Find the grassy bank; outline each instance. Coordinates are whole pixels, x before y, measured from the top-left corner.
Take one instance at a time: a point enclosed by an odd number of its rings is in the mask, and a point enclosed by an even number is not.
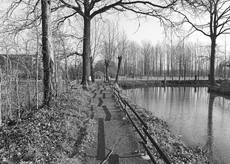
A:
[[[125,80],[123,81],[119,81],[119,86],[126,89],[133,88],[149,87],[160,86],[164,86],[164,85],[161,81],[153,80]]]
[[[191,80],[180,80],[182,81],[176,80],[169,80],[165,81],[161,80],[162,81],[152,80],[126,80],[122,81],[119,81],[119,86],[126,89],[132,88],[145,87],[150,87],[159,86],[163,87],[163,86],[167,87],[172,86],[186,86],[203,87],[207,87],[209,84],[208,80],[201,80],[197,81]]]
[[[230,81],[226,80],[228,81],[225,81],[221,83],[219,84],[221,85],[213,86],[209,87],[209,91],[212,92],[213,92],[225,95],[229,95],[230,97]]]
[[[22,116],[21,120],[15,123],[10,124],[5,122],[5,123],[0,129],[0,164],[7,164],[16,163],[19,164],[46,164],[50,163],[61,164],[81,163],[81,153],[84,152],[85,147],[90,143],[93,138],[91,138],[91,133],[93,133],[93,127],[92,129],[93,121],[89,118],[91,117],[90,108],[90,94],[80,88],[77,90],[73,90],[67,93],[64,93],[51,102],[50,108],[45,107],[37,110],[32,109],[28,109],[26,113]]]

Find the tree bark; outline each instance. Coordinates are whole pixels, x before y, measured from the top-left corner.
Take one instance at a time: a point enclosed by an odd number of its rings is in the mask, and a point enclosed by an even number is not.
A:
[[[90,66],[91,78],[92,82],[95,82],[94,70],[93,63],[93,57],[90,57]]]
[[[106,82],[109,82],[109,74],[108,73],[109,61],[105,60],[105,77],[106,75],[105,79],[106,77]]]
[[[179,82],[181,80],[181,76],[182,64],[181,54],[180,53],[179,60]]]
[[[65,77],[66,75],[65,80],[65,87],[66,91],[68,91],[69,79],[68,65],[67,54],[65,49],[65,45],[64,47],[64,51],[65,59]]]
[[[122,56],[119,56],[118,59],[118,67],[116,76],[115,83],[118,83],[119,75],[120,68],[122,59]]]
[[[49,0],[43,0],[41,1],[42,11],[42,49],[44,73],[43,81],[44,87],[44,98],[43,102],[45,106],[46,104],[48,107],[51,99],[51,50],[52,52],[51,43],[51,38],[50,21],[51,7],[50,9],[51,1]]]
[[[217,37],[213,36],[211,38],[211,50],[210,65],[210,77],[209,81],[210,79],[210,84],[211,86],[216,85],[215,80],[215,54],[216,42],[216,38]]]
[[[38,25],[38,21],[36,20],[34,24],[35,24],[36,36],[36,74],[35,81],[36,79],[35,86],[36,102],[36,109],[38,109],[39,102],[38,91],[38,83],[39,71],[38,66],[39,68],[39,55],[40,51],[39,44],[39,32]],[[35,19],[37,16],[38,12],[39,11],[35,10],[34,15]],[[18,69],[18,63],[17,65],[17,71]],[[17,97],[18,99],[18,96]],[[19,102],[18,103],[19,105]]]
[[[88,87],[88,81],[90,73],[90,57],[91,53],[90,40],[90,25],[91,21],[89,17],[85,16],[84,19],[84,28],[83,45],[83,73],[81,85],[82,83],[83,87],[83,88],[87,89]]]

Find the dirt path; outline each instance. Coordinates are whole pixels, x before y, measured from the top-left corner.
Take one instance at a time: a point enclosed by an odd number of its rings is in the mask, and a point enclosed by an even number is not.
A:
[[[94,105],[90,108],[93,112],[93,116],[97,123],[95,131],[96,131],[95,142],[85,153],[86,153],[85,163],[90,164],[99,164],[104,162],[104,164],[148,164],[152,162],[144,160],[140,157],[140,153],[137,153],[137,151],[142,151],[143,149],[139,143],[139,139],[134,129],[128,120],[123,120],[124,114],[120,108],[118,104],[115,100],[113,95],[112,90],[109,85],[101,85],[99,88],[93,91],[93,101]]]

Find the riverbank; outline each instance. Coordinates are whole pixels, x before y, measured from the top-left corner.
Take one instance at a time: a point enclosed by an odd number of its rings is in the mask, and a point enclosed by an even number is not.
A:
[[[227,95],[230,96],[230,82],[228,79],[227,81],[223,81],[220,85],[214,86],[209,87],[209,92],[213,92],[219,94]]]
[[[160,80],[122,80],[124,81],[119,81],[119,86],[125,89],[135,88],[146,87],[173,87],[182,86],[199,87],[208,87],[209,85],[209,81],[207,80],[196,80],[198,81],[192,80],[166,80],[168,81]],[[222,80],[218,80],[217,83],[222,83]]]
[[[175,136],[169,129],[170,124],[169,126],[167,123],[156,117],[150,112],[147,110],[139,106],[134,103],[123,93],[121,89],[120,90],[121,94],[122,92],[122,97],[126,99],[142,118],[148,125],[151,132],[151,134],[154,139],[162,149],[170,158],[172,162],[177,164],[186,163],[194,164],[201,163],[210,163],[207,157],[200,147],[188,147],[184,144],[180,138],[180,136]],[[155,157],[159,163],[163,162],[161,158],[157,155],[153,147],[152,149],[153,153]]]

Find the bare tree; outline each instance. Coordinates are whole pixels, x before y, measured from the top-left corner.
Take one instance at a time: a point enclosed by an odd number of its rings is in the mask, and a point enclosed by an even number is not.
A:
[[[44,88],[44,101],[43,99],[44,105],[50,106],[49,105],[52,95],[51,90],[52,92],[51,83],[52,85],[51,80],[52,62],[51,56],[52,54],[52,39],[51,32],[52,34],[51,27],[51,21],[50,17],[51,11],[51,1],[49,0],[41,0],[42,12],[42,46],[43,62],[44,76],[43,80]]]
[[[170,8],[171,6],[175,4],[175,0],[162,1],[157,4],[158,3],[152,3],[151,1],[119,0],[112,1],[108,0],[104,1],[100,0],[77,0],[73,1],[73,0],[69,1],[65,0],[60,0],[61,3],[65,6],[74,11],[61,20],[65,21],[68,18],[76,14],[77,13],[81,16],[82,16],[84,22],[83,43],[83,73],[82,84],[87,88],[88,83],[87,82],[88,77],[89,79],[90,71],[90,62],[91,50],[90,46],[91,40],[90,41],[91,29],[91,20],[96,16],[106,12],[113,9],[120,11],[128,10],[134,12],[138,14],[144,14],[154,16],[160,18],[161,18],[160,12],[164,9]]]
[[[142,46],[142,52],[144,59],[144,75],[148,77],[146,78],[149,78],[150,70],[150,57],[152,53],[151,51],[152,49],[152,45],[150,41],[143,41]]]
[[[115,82],[113,83],[118,84],[119,74],[122,60],[122,56],[118,56],[118,67],[115,79]]]
[[[56,20],[58,26],[62,24],[67,20],[78,15],[80,15],[83,20],[83,50],[82,54],[83,60],[83,71],[82,84],[87,88],[88,83],[87,83],[90,73],[90,64],[91,50],[90,46],[91,41],[90,37],[91,33],[91,21],[95,16],[100,15],[109,11],[122,11],[128,10],[137,13],[137,17],[142,14],[153,16],[161,19],[163,18],[161,14],[162,10],[168,9],[172,7],[176,2],[176,0],[169,0],[153,2],[149,0],[147,1],[125,0],[113,0],[115,1],[107,0],[60,0],[56,1],[52,0],[52,7],[51,11],[60,13],[61,11],[65,11],[62,17]],[[9,29],[5,28],[5,32],[15,31],[19,32],[26,28],[32,28],[34,24],[35,19],[33,14],[36,9],[39,5],[38,5],[40,1],[38,0],[33,1],[29,0],[13,0],[9,8],[6,13],[7,17],[6,22],[5,20],[4,24],[9,24],[9,25],[13,23],[15,26]],[[12,15],[16,9],[22,9],[26,6],[29,8],[25,11],[25,15],[20,14],[17,22]],[[36,19],[41,19],[41,14],[38,14]],[[11,19],[7,16],[12,16]]]
[[[56,29],[53,33],[54,46],[54,50],[55,54],[54,56],[56,61],[55,63],[56,67],[55,70],[56,82],[59,78],[59,87],[61,90],[62,78],[62,74],[64,74],[65,84],[65,89],[67,92],[69,87],[68,87],[70,83],[69,71],[69,67],[71,64],[70,60],[71,62],[74,58],[74,54],[75,55],[81,56],[81,54],[76,53],[76,48],[73,46],[71,46],[72,37],[69,33],[65,31],[60,29]],[[58,89],[58,84],[56,84],[56,85]],[[64,62],[64,65],[61,64]]]
[[[228,24],[229,24],[230,20],[230,1],[226,0],[200,0],[198,1],[182,1],[182,3],[177,7],[173,8],[174,12],[178,14],[182,17],[182,21],[179,23],[187,23],[192,26],[191,27],[200,32],[211,39],[211,47],[210,68],[210,85],[215,85],[215,58],[216,50],[215,52],[217,38],[222,34],[226,34],[230,33],[230,28]]]
[[[106,31],[108,31],[104,33],[104,41],[102,49],[102,54],[104,59],[105,65],[105,71],[106,81],[109,81],[109,78],[108,69],[111,61],[115,59],[118,49],[118,37],[119,39],[117,25],[114,23],[108,21]]]
[[[120,36],[118,43],[118,58],[117,56],[118,62],[118,67],[116,75],[115,82],[113,83],[118,83],[119,78],[119,74],[122,61],[123,56],[126,56],[127,52],[127,45],[128,47],[127,42],[127,37],[124,30],[123,30],[121,35],[117,35]]]
[[[34,23],[36,34],[35,32],[36,38],[36,69],[35,73],[36,71],[35,81],[36,79],[35,86],[36,102],[36,109],[38,109],[39,103],[39,98],[38,93],[39,91],[38,86],[39,70],[39,56],[40,52],[39,37],[39,33],[38,22],[37,19]],[[35,9],[34,14],[34,18],[36,19],[38,11],[36,10],[38,9]]]
[[[133,78],[140,72],[140,67],[138,67],[139,65],[139,61],[141,57],[141,47],[137,42],[133,41],[128,41],[127,46],[127,53],[123,54],[123,65],[122,69],[123,71],[123,75],[129,75],[131,74]]]
[[[93,65],[96,58],[97,57],[98,57],[100,53],[99,52],[100,50],[103,37],[103,29],[104,31],[103,25],[101,20],[97,18],[96,17],[93,21],[92,29],[91,42],[91,52],[92,50],[91,55],[90,62],[91,78],[93,83],[95,81],[94,72],[94,67]]]

